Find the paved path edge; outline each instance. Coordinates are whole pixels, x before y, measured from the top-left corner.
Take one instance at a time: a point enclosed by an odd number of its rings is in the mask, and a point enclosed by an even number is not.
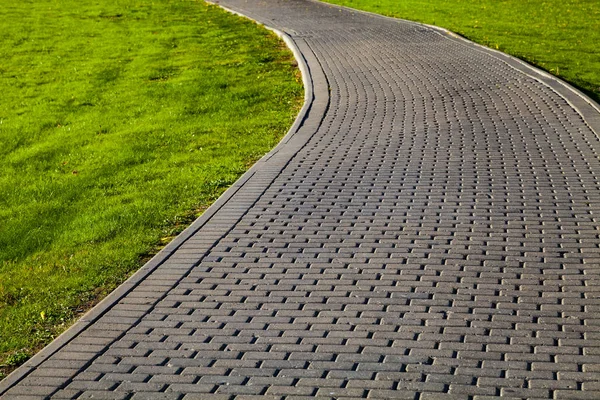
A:
[[[209,208],[188,227],[162,249],[158,253],[104,299],[85,314],[70,327],[26,362],[0,381],[0,397],[26,377],[37,367],[65,346],[82,332],[92,325],[124,297],[134,289],[148,276],[161,265],[189,239],[207,224],[223,206],[232,200],[248,180],[266,163],[284,147],[299,147],[289,143],[291,138],[295,136],[305,124],[311,110],[315,103],[315,89],[319,91],[319,97],[327,97],[327,99],[319,99],[321,104],[328,103],[328,96],[327,85],[323,86],[323,82],[317,82],[318,88],[315,88],[315,80],[306,58],[313,55],[302,53],[298,45],[291,36],[274,28],[265,26],[259,22],[238,12],[207,1],[207,3],[220,7],[226,11],[253,21],[259,25],[273,32],[283,40],[292,52],[298,64],[302,77],[304,89],[304,103],[293,124],[278,145],[260,159],[215,201]],[[288,162],[297,152],[299,148],[288,157]],[[311,135],[302,144],[306,144]]]

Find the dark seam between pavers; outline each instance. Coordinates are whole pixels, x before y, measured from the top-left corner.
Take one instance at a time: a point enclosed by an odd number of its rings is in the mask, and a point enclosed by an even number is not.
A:
[[[124,347],[132,340],[135,348],[103,347],[101,369],[124,369],[118,378],[79,372],[54,389],[38,388],[38,395],[76,396],[93,395],[131,396],[135,391],[170,390],[173,399],[196,392],[195,396],[232,398],[242,394],[283,398],[287,395],[364,398],[461,398],[498,395],[531,398],[593,397],[600,394],[597,326],[600,303],[594,289],[600,263],[596,195],[600,193],[598,181],[598,113],[593,102],[558,80],[512,58],[445,34],[445,30],[314,2],[271,2],[278,14],[258,3],[226,0],[227,7],[290,34],[307,59],[307,68],[317,68],[315,92],[325,95],[311,104],[322,109],[318,126],[307,119],[298,127],[314,129],[306,138],[290,134],[283,142],[297,145],[296,152],[283,144],[254,169],[232,202],[224,202],[207,228],[194,230],[162,261],[175,266],[169,289],[148,303],[148,313],[136,318],[136,328],[106,317],[105,328],[113,329]],[[417,44],[438,50],[450,66],[438,65],[435,77],[425,74],[431,66]],[[450,40],[461,47],[459,64],[437,42]],[[495,59],[521,76],[495,65],[480,65],[490,75],[474,74],[474,61],[487,63]],[[191,334],[172,351],[169,339],[180,329]],[[254,175],[267,170],[271,157],[286,161],[263,178]],[[151,295],[129,288],[129,300],[135,303]],[[398,46],[397,53],[366,48],[363,44]],[[164,371],[168,359],[179,365],[173,376]],[[166,341],[162,344],[139,341],[152,339],[154,330]],[[195,240],[200,231],[213,236],[213,240]],[[65,352],[56,361],[78,362]],[[144,375],[155,361],[158,375]],[[516,112],[510,101],[516,101],[526,113]],[[38,377],[20,390],[45,381]],[[197,279],[198,295],[187,280]],[[217,305],[212,316],[210,310],[195,307]],[[161,310],[180,311],[189,313],[179,316]],[[453,96],[438,98],[446,88]],[[205,334],[208,342],[193,344]],[[154,383],[155,376],[172,383]],[[366,26],[367,18],[381,21]],[[396,73],[394,61],[405,70]],[[406,121],[394,118],[403,111]],[[196,375],[190,382],[185,371]]]

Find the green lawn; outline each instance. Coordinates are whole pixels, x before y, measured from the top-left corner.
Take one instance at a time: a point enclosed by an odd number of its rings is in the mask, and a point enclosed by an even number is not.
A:
[[[74,318],[129,276],[154,252],[188,224],[254,162],[276,144],[292,123],[300,105],[303,92],[293,56],[276,36],[250,22],[194,0],[3,0],[0,14],[0,196],[0,375],[7,372],[66,328]]]
[[[513,55],[550,72],[577,86],[598,102],[600,101],[600,0],[568,0],[559,2],[543,0],[328,0],[328,2],[400,18],[441,26],[477,42]]]

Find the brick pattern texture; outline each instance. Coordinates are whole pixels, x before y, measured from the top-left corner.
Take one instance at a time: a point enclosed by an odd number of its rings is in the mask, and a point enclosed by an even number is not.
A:
[[[328,100],[312,134],[270,179],[251,179],[234,198],[160,267],[91,326],[8,391],[5,398],[120,399],[405,399],[584,399],[600,399],[600,140],[580,114],[556,91],[485,52],[451,39],[428,27],[371,16],[304,0],[225,0],[220,3],[288,33],[307,56],[311,70],[322,73],[327,85],[315,88],[316,96]]]

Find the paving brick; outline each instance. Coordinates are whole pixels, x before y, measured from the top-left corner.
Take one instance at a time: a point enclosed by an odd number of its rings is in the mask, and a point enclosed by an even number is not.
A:
[[[312,387],[304,387],[282,386],[270,386],[265,393],[268,395],[278,395],[289,396],[294,395],[313,396],[317,393],[317,389]]]
[[[367,398],[374,399],[387,399],[408,400],[412,400],[416,398],[417,394],[416,392],[395,390],[385,390],[369,390]]]
[[[554,398],[558,400],[593,400],[598,398],[598,392],[596,391],[587,392],[583,391],[565,390],[556,390],[554,393]]]
[[[244,395],[247,394],[257,395],[265,393],[266,388],[263,386],[259,386],[237,385],[225,385],[218,387],[216,393],[219,394],[239,395],[240,394]]]
[[[550,398],[550,390],[544,389],[523,388],[507,387],[502,387],[500,391],[500,396],[514,397],[519,398]]]
[[[69,390],[61,389],[52,394],[52,398],[55,399],[63,400],[70,399],[75,399],[79,397],[82,393],[80,390]]]
[[[367,390],[363,388],[332,388],[326,387],[324,388],[322,387],[317,390],[315,397],[326,397],[328,396],[333,398],[344,397],[356,397],[361,398],[359,397],[366,398]]]
[[[183,395],[178,393],[144,392],[137,392],[130,398],[133,400],[179,400],[183,398]]]
[[[130,393],[124,392],[120,392],[97,390],[87,390],[78,398],[83,399],[89,399],[112,400],[124,400],[130,398]]]
[[[213,393],[214,389],[215,389],[215,385],[209,384],[176,384],[172,384],[167,387],[165,393],[173,393],[171,392],[187,394],[194,393],[203,393],[207,394],[209,393]]]
[[[236,400],[274,400],[291,399],[296,396],[290,396],[268,395],[255,395],[241,394],[236,396]],[[230,397],[226,398],[229,399]]]
[[[113,381],[90,381],[74,380],[65,388],[73,390],[96,391],[113,391],[118,385],[118,383]]]
[[[38,398],[48,396],[52,394],[56,390],[56,386],[36,386],[34,382],[33,384],[22,385],[14,387],[8,392],[8,396],[34,396]]]

